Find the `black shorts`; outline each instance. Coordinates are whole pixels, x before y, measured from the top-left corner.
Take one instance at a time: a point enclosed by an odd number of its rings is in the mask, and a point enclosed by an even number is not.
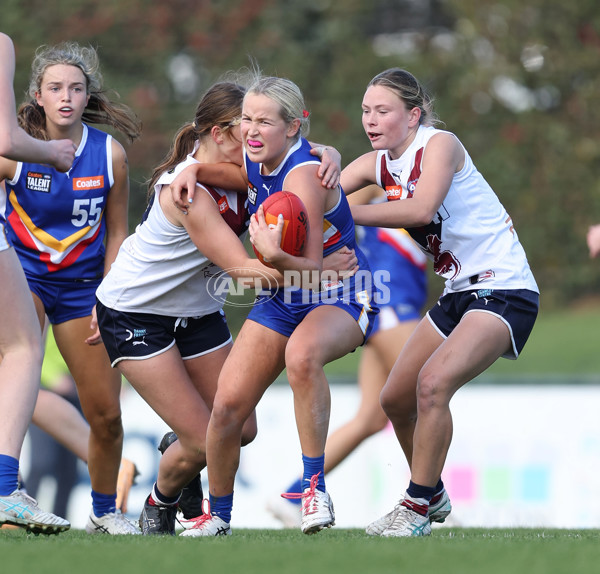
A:
[[[466,313],[475,311],[491,313],[501,319],[507,326],[510,332],[512,349],[502,356],[506,358],[516,359],[523,348],[533,328],[539,310],[539,294],[533,291],[523,289],[503,290],[482,289],[448,294],[441,297],[433,308],[428,311],[427,316],[434,327],[444,338],[448,337]]]
[[[121,360],[143,360],[163,353],[174,345],[178,348],[183,360],[188,360],[211,352],[228,344],[232,339],[223,311],[199,317],[173,317],[141,313],[125,313],[105,307],[101,302],[97,300],[96,310],[101,335],[113,367]]]

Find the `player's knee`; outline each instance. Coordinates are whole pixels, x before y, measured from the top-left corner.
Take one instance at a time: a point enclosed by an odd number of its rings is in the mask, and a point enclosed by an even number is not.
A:
[[[396,424],[400,424],[414,422],[417,417],[417,410],[416,399],[413,393],[413,397],[407,397],[389,388],[385,387],[380,396],[380,404],[387,417]]]
[[[216,396],[211,415],[211,420],[210,425],[218,429],[225,429],[237,427],[242,428],[244,424],[247,414],[244,414],[246,410],[243,404],[240,400],[234,397],[228,398]]]
[[[443,378],[436,373],[425,371],[420,374],[417,386],[417,397],[418,411],[422,413],[426,413],[436,408],[447,405],[449,401],[448,394],[446,391],[447,386]]]
[[[191,464],[195,465],[201,463],[205,463],[206,459],[206,436],[198,437],[188,442],[181,442],[182,451],[180,460],[186,464]]]
[[[120,410],[112,411],[99,412],[87,417],[90,425],[91,431],[95,436],[102,440],[109,441],[120,440],[123,436],[123,430],[121,414]]]
[[[25,340],[18,340],[2,345],[3,359],[7,365],[11,364],[22,368],[26,365],[30,365],[31,370],[37,369],[39,375],[39,366],[42,362],[44,354],[42,346],[40,342],[35,340],[31,343]]]
[[[301,348],[297,347],[286,349],[286,354],[285,358],[286,364],[286,370],[289,382],[294,390],[301,390],[300,387],[314,380],[323,369],[323,365],[316,357],[317,353],[305,348]]]

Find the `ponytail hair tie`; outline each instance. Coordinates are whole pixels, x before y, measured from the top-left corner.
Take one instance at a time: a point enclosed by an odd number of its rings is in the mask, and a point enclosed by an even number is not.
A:
[[[308,118],[309,116],[309,112],[307,110],[303,110],[303,116],[304,118]]]

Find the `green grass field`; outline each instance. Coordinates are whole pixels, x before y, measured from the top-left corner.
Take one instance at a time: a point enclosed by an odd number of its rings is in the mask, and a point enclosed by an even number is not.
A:
[[[360,530],[332,529],[311,537],[292,530],[237,530],[228,538],[192,539],[164,537],[124,537],[90,536],[79,530],[47,538],[30,536],[20,531],[0,531],[0,550],[2,554],[2,573],[26,572],[47,573],[71,572],[79,574],[124,573],[128,574],[186,572],[237,574],[338,574],[432,573],[455,574],[572,574],[597,572],[600,567],[600,533],[596,530],[493,530],[444,528],[434,529],[432,536],[420,539],[386,539],[369,537]]]
[[[235,529],[232,537],[205,540],[164,537],[124,537],[90,536],[81,530],[50,537],[28,535],[20,530],[0,530],[1,573],[33,572],[44,574],[71,572],[78,574],[115,573],[168,573],[200,570],[203,574],[221,573],[228,574],[315,574],[427,573],[458,574],[586,574],[600,571],[600,530],[508,529],[470,529],[435,527],[432,536],[422,539],[385,539],[368,537],[362,530],[334,528],[313,536],[302,535],[299,531]],[[486,379],[518,382],[524,379],[545,383],[572,381],[590,383],[600,383],[600,355],[597,342],[600,335],[600,305],[588,305],[555,313],[542,313],[522,357],[517,361],[500,361],[485,375]],[[348,380],[354,378],[360,354],[356,352],[326,367],[333,381],[338,377]]]

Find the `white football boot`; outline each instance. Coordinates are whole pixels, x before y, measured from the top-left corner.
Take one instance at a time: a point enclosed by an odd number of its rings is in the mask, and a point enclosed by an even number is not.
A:
[[[88,534],[130,535],[140,535],[142,531],[123,515],[121,511],[117,509],[115,512],[108,513],[100,517],[95,516],[93,510],[89,516],[86,524],[85,529]]]
[[[445,488],[442,493],[442,496],[438,502],[429,506],[429,519],[431,523],[443,523],[451,512],[452,508],[450,500]],[[382,517],[369,524],[366,529],[366,533],[374,536],[379,535],[391,525],[400,509],[404,499],[402,498],[396,505],[393,510]]]
[[[302,493],[286,493],[282,494],[282,498],[293,499],[301,498],[301,521],[300,523],[301,531],[306,534],[313,534],[321,530],[335,525],[335,515],[332,501],[328,493],[317,489],[318,479],[319,474],[311,476],[310,486],[305,489]]]
[[[227,536],[232,534],[230,524],[223,521],[220,517],[213,515],[209,512],[198,517],[194,525],[189,527],[180,534],[180,536],[189,537]]]
[[[381,534],[382,537],[412,537],[427,536],[431,534],[431,528],[430,521],[428,516],[424,516],[404,506],[400,506],[393,521]]]
[[[66,520],[51,513],[42,511],[39,507],[36,500],[18,489],[6,496],[0,496],[0,524],[6,524],[19,526],[35,534],[56,534],[70,529],[70,523]]]

